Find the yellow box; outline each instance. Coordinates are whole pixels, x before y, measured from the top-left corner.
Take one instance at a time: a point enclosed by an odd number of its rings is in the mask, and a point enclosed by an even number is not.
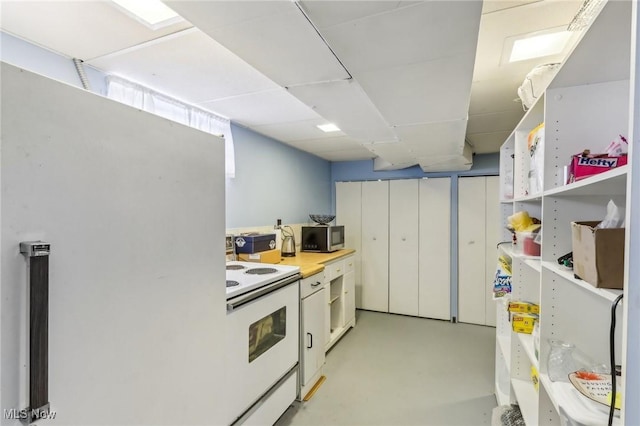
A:
[[[275,264],[280,263],[281,259],[281,251],[277,249],[272,249],[274,250],[270,250],[254,253],[238,253],[238,260],[243,261],[264,263]]]
[[[527,334],[531,334],[535,323],[538,319],[538,315],[529,313],[514,313],[511,320],[512,322],[512,328],[515,332]]]
[[[536,391],[540,390],[539,389],[539,377],[538,372],[535,366],[531,365],[531,374],[530,374],[532,382]]]
[[[539,314],[539,305],[530,302],[517,301],[509,303],[509,312],[528,313]]]

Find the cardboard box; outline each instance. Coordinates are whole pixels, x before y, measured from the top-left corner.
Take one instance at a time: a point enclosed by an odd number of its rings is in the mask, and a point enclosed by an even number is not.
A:
[[[514,313],[511,318],[512,326],[513,331],[526,334],[531,334],[533,330],[535,322],[539,319],[538,315],[530,313]]]
[[[256,253],[242,253],[238,254],[238,260],[243,261],[264,263],[275,264],[280,263],[281,259],[281,251],[277,249],[273,249]]]
[[[572,237],[574,274],[590,284],[598,288],[623,289],[624,274],[625,228],[599,229],[594,228],[600,222],[594,221],[592,222],[572,222]]]
[[[248,234],[244,235],[236,235],[235,239],[236,253],[256,253],[264,251],[271,250],[276,248],[276,243],[275,234]]]
[[[513,313],[531,313],[538,314],[540,313],[539,309],[539,305],[530,302],[520,301],[509,302],[508,310]]]

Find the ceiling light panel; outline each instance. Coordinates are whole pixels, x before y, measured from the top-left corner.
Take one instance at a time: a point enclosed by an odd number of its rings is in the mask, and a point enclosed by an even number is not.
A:
[[[509,59],[509,62],[514,62],[560,54],[564,51],[572,35],[570,31],[559,31],[550,33],[535,35],[514,40],[513,45]]]
[[[111,0],[129,16],[154,30],[164,27],[183,20],[183,18],[170,8],[159,0]]]
[[[0,24],[2,29],[21,38],[70,57],[80,58],[86,61],[134,46],[192,26],[189,22],[183,21],[155,31],[139,23],[127,16],[111,2],[91,1],[1,1],[2,17]]]
[[[316,127],[322,131],[326,133],[332,132],[336,132],[340,131],[340,127],[339,129],[335,124],[329,123],[325,124],[317,125]]]
[[[288,142],[304,140],[323,140],[339,136],[343,136],[345,132],[329,133],[325,133],[318,130],[317,125],[327,121],[319,116],[317,119],[309,120],[288,122],[284,123],[255,126],[252,129],[260,133],[265,134],[276,139],[284,142]]]

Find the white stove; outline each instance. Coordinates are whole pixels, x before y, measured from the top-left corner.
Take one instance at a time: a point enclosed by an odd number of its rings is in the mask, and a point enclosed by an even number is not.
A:
[[[227,300],[274,282],[299,274],[299,266],[293,266],[251,262],[233,261],[226,262],[226,290]]]

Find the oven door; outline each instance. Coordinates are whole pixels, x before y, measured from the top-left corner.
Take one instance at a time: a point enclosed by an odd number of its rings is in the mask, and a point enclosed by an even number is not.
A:
[[[228,382],[222,387],[228,394],[229,419],[233,422],[259,400],[283,377],[298,364],[299,342],[299,280],[295,279],[269,285],[258,290],[228,301],[227,306],[227,360]]]

